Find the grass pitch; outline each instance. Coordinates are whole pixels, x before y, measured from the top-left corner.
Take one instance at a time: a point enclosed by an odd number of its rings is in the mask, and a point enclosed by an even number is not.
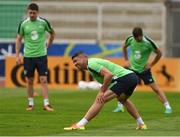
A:
[[[169,100],[173,109],[173,114],[164,114],[164,108],[162,104],[158,101],[157,97],[153,92],[145,93],[135,92],[130,99],[131,99],[138,109],[149,129],[144,131],[139,131],[135,130],[136,125],[136,121],[126,112],[122,113],[113,113],[112,111],[116,106],[117,102],[114,100],[106,104],[100,114],[87,125],[85,131],[64,131],[63,128],[70,125],[75,122],[79,121],[83,116],[94,100],[97,93],[96,91],[78,91],[50,90],[50,101],[56,112],[47,112],[43,110],[43,102],[41,96],[35,98],[35,109],[31,112],[27,112],[25,109],[27,105],[26,93],[26,89],[19,88],[13,89],[8,89],[2,88],[0,91],[0,136],[28,136],[69,136],[180,136],[180,106],[179,108],[180,100],[180,93],[166,93]],[[40,90],[37,91],[40,93]]]

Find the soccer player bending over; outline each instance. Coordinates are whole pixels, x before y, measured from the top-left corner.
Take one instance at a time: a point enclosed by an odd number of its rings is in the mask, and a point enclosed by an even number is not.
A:
[[[85,129],[85,125],[99,113],[105,103],[108,102],[114,98],[117,98],[126,108],[129,113],[137,122],[137,128],[135,129],[147,129],[147,128],[137,110],[133,103],[128,99],[132,94],[138,82],[136,74],[132,71],[126,69],[107,60],[96,58],[88,58],[83,52],[79,52],[72,56],[73,64],[80,70],[88,70],[88,71],[93,77],[97,81],[102,84],[102,85],[98,94],[94,102],[85,115],[80,121],[76,123],[69,127],[65,127],[64,130],[72,130],[77,129],[81,130]]]

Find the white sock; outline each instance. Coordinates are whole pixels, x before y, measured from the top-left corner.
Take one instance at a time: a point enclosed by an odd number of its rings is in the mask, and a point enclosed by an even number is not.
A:
[[[82,118],[76,125],[79,127],[81,127],[87,124],[88,122],[89,121],[84,118]]]
[[[28,98],[28,105],[33,106],[34,104],[34,99],[32,98]]]
[[[122,103],[118,101],[118,107],[121,108],[123,107],[123,104]]]
[[[44,106],[45,106],[49,105],[49,99],[44,99]]]
[[[136,119],[138,125],[143,125],[144,123],[141,117],[140,117]]]
[[[165,102],[164,105],[166,109],[171,109],[170,104],[169,106],[169,102]]]

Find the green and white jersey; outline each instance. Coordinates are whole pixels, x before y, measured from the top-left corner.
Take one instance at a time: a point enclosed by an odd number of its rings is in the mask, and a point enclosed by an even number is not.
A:
[[[46,38],[46,31],[50,33],[52,32],[52,29],[48,21],[45,19],[38,17],[35,21],[31,21],[30,18],[28,18],[23,21],[19,24],[18,33],[19,35],[23,37],[24,41],[24,57],[38,57],[42,56],[47,55]]]
[[[103,78],[100,74],[101,69],[104,68],[108,69],[114,76],[112,77],[115,79],[119,77],[122,77],[128,74],[133,73],[131,70],[128,70],[114,63],[107,60],[96,58],[89,58],[88,61],[88,70],[91,75],[95,80],[96,78],[96,81],[102,84],[103,84]],[[112,87],[113,83],[112,82],[109,86],[109,88]]]
[[[152,51],[155,51],[158,47],[155,43],[154,41],[153,41],[149,38],[145,36],[143,36],[143,40],[141,42],[137,42],[134,38],[135,37],[131,36],[127,38],[125,44],[128,47],[130,47],[130,69],[134,70],[135,71],[140,73],[144,71],[144,68],[148,61],[150,55]]]

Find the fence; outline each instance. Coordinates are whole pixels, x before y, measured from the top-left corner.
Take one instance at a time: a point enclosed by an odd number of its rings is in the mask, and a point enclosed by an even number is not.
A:
[[[38,2],[41,8],[41,12],[40,15],[47,18],[53,25],[57,34],[57,38],[62,41],[70,41],[68,40],[75,41],[107,41],[118,42],[124,40],[127,36],[131,34],[132,28],[135,26],[141,26],[144,30],[147,35],[149,35],[161,45],[164,45],[165,25],[165,8],[163,3],[99,3],[87,2],[89,3],[81,2],[82,3],[74,2],[69,3],[61,2]]]
[[[151,37],[155,40],[162,46],[164,46],[165,36],[165,8],[163,3],[111,3],[81,2],[69,2],[71,3],[63,2],[43,1],[38,1],[40,8],[40,16],[47,18],[53,26],[55,30],[57,35],[56,40],[59,41],[71,41],[76,42],[90,41],[119,42],[124,40],[127,36],[131,34],[132,28],[135,26],[140,26],[144,29],[145,33]],[[15,19],[19,21],[21,20],[18,16],[8,17],[9,19],[4,20],[7,16],[3,16],[4,23],[2,24],[0,29],[2,33],[0,34],[7,34],[6,38],[15,38],[14,32],[8,35],[9,32],[17,30],[17,26],[13,25],[5,25],[9,22],[14,22]],[[5,14],[1,8],[1,15]],[[16,2],[10,3],[7,4],[13,5]],[[11,14],[16,14],[13,10]],[[22,5],[26,3],[24,1]],[[22,13],[21,11],[17,13]],[[23,15],[20,16],[23,18]]]
[[[1,0],[0,3],[0,20],[1,18],[0,25],[0,39],[14,39],[16,35],[19,22],[21,21],[23,16],[25,12],[25,9],[27,5],[29,2],[29,0],[20,1],[20,0],[9,1]]]

